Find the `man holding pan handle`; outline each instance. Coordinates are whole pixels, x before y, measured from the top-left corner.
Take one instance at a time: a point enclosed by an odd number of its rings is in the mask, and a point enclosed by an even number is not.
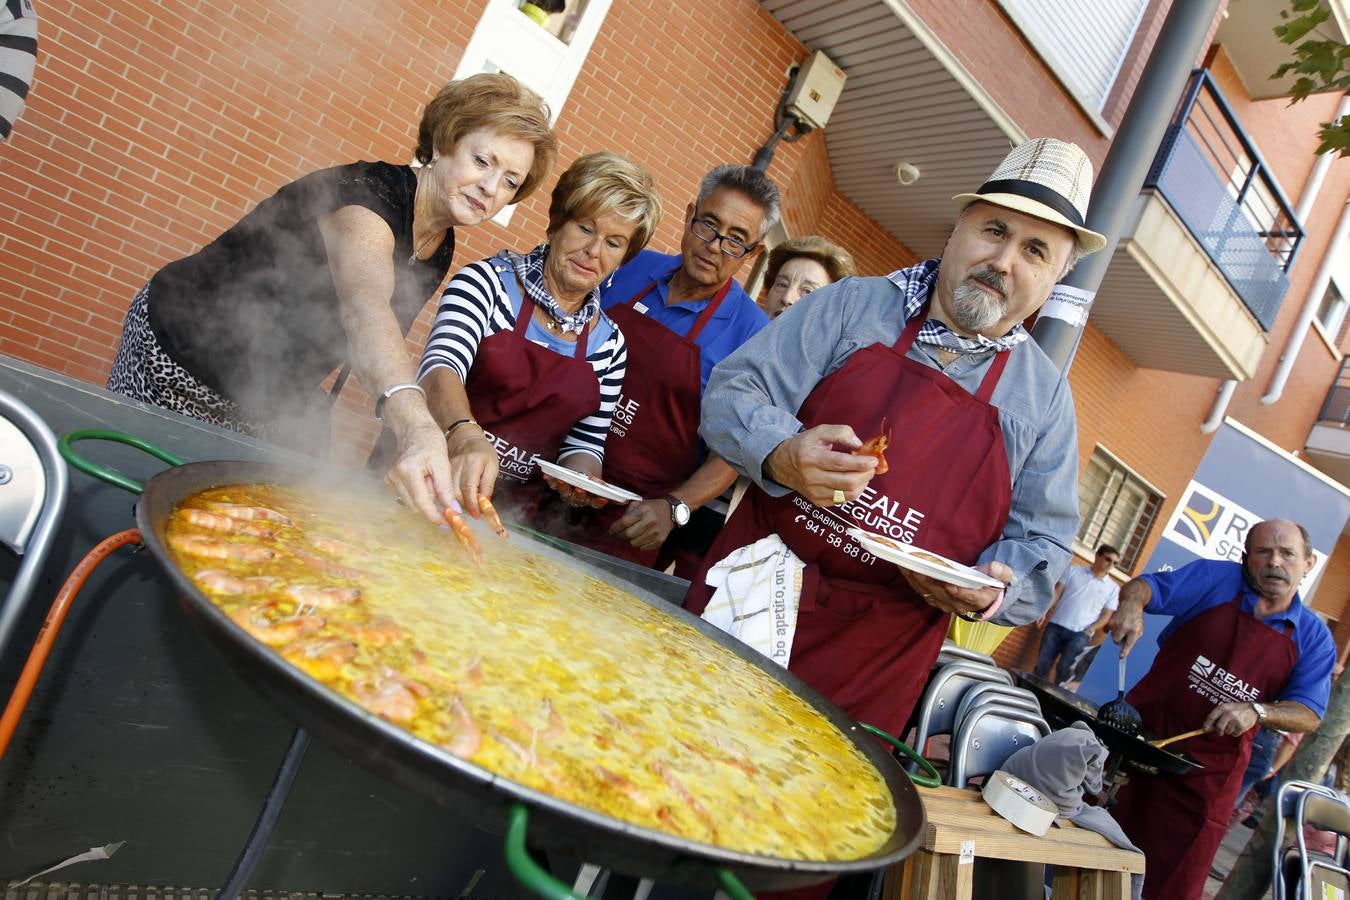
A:
[[[855,718],[897,734],[913,709],[954,614],[1015,625],[1033,621],[1047,609],[1076,527],[1078,458],[1075,419],[1067,381],[1020,324],[1045,304],[1052,289],[1081,255],[1100,249],[1106,240],[1083,225],[1093,169],[1083,150],[1067,142],[1037,138],[1015,148],[978,190],[953,197],[959,214],[941,257],[878,278],[847,278],[811,293],[716,367],[704,397],[701,432],[710,447],[754,482],[705,559],[684,605],[780,662]],[[867,551],[850,526],[980,569],[997,586],[959,587],[903,569]],[[866,439],[890,431],[885,473],[874,456],[852,454]]]
[[[1159,637],[1160,652],[1149,670],[1125,698],[1139,710],[1145,729],[1162,737],[1204,726],[1206,733],[1175,746],[1204,767],[1183,775],[1134,776],[1119,792],[1112,814],[1147,858],[1144,898],[1198,898],[1227,826],[1258,726],[1296,733],[1316,730],[1325,711],[1337,652],[1328,627],[1299,600],[1298,586],[1315,561],[1307,530],[1293,521],[1277,519],[1257,523],[1247,532],[1242,563],[1201,559],[1175,570],[1144,575],[1122,586],[1118,609],[1107,627],[1126,656],[1143,632],[1143,612],[1174,616]]]

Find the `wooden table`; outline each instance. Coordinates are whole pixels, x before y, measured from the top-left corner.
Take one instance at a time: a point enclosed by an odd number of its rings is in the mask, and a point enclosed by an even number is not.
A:
[[[919,789],[928,818],[923,848],[885,873],[884,900],[969,900],[972,896],[972,871],[975,858],[1001,859],[1054,865],[1053,897],[1086,900],[1129,900],[1131,874],[1144,872],[1143,854],[1117,848],[1098,833],[1063,822],[1039,838],[1020,830],[992,810],[975,790],[947,787]]]

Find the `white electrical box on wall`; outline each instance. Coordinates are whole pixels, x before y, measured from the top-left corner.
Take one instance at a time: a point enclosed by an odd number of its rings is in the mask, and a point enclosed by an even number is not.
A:
[[[804,124],[816,128],[824,127],[841,93],[847,76],[824,52],[816,51],[802,66],[795,79],[787,101],[786,111]]]

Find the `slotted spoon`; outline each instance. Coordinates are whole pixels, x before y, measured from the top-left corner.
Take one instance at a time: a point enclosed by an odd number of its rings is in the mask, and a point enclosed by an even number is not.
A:
[[[1117,698],[1102,705],[1097,712],[1097,720],[1106,724],[1132,737],[1140,732],[1142,724],[1140,713],[1124,699],[1125,687],[1126,656],[1123,651],[1119,657],[1118,680],[1118,694]]]

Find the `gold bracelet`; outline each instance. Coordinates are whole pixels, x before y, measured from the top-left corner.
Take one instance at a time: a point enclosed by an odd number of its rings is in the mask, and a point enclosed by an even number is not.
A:
[[[479,428],[481,432],[484,431],[481,425],[475,420],[471,418],[463,418],[451,423],[445,430],[444,435],[447,440],[455,430],[464,425],[472,425]]]

